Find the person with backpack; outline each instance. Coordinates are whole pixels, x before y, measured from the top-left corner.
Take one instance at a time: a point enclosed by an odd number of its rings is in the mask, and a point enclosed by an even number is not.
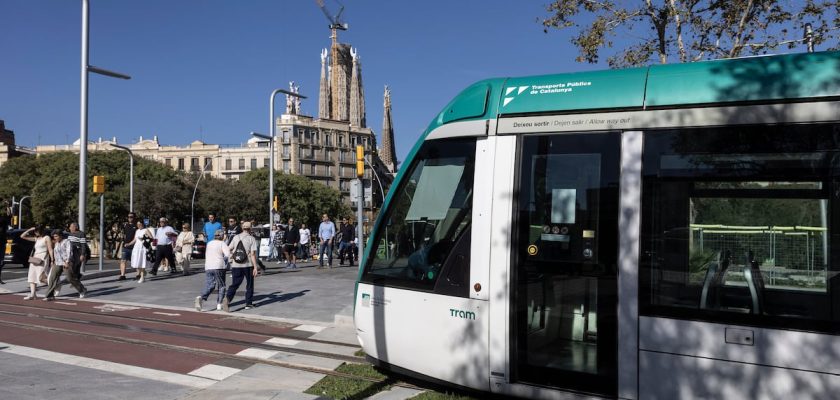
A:
[[[231,254],[230,260],[232,277],[232,282],[222,303],[222,307],[225,312],[230,312],[229,306],[233,299],[236,292],[244,279],[246,282],[245,307],[246,311],[255,307],[252,302],[254,289],[254,279],[259,273],[259,269],[255,268],[257,264],[256,256],[258,248],[258,244],[256,239],[251,233],[251,223],[246,221],[241,224],[241,232],[232,238],[229,247]]]

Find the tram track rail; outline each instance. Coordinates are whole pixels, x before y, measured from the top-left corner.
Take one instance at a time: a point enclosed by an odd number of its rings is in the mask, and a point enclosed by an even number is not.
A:
[[[261,332],[256,330],[226,327],[209,326],[205,324],[193,323],[186,321],[177,321],[139,316],[122,315],[114,313],[107,313],[63,308],[41,307],[23,304],[5,303],[1,303],[5,307],[13,307],[37,310],[45,310],[82,315],[89,315],[112,318],[133,320],[145,322],[204,329],[211,329],[217,331],[222,331],[242,334],[246,334],[275,337],[312,343],[360,349],[358,345],[341,342],[309,338],[279,333],[271,333]],[[289,323],[282,322],[284,325]]]
[[[130,338],[109,334],[91,332],[69,328],[48,326],[40,324],[9,321],[2,318],[2,315],[47,320],[65,323],[74,323],[86,326],[96,326],[167,335],[164,331],[127,325],[49,316],[43,316],[28,312],[19,312],[0,310],[0,325],[14,327],[22,329],[43,331],[89,338],[94,338],[115,343],[129,344],[208,357],[215,359],[231,359],[250,363],[281,367],[290,369],[367,382],[382,385],[388,385],[419,390],[425,390],[424,388],[397,380],[391,377],[387,377],[383,379],[345,373],[329,369],[264,358],[233,354],[222,351]],[[186,334],[172,331],[168,331],[168,336],[188,337],[195,340],[203,340],[220,343],[274,350],[360,364],[368,364],[364,358],[360,357],[300,349],[295,349],[291,347],[265,343],[259,343],[214,337],[205,335]],[[38,309],[45,309],[40,307],[31,307]],[[95,313],[88,314],[101,315]]]

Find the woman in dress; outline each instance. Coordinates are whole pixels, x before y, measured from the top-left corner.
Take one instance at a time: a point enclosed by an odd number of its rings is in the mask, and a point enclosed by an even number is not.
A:
[[[30,288],[30,295],[25,297],[24,300],[32,300],[37,298],[36,293],[37,286],[44,284],[41,280],[41,276],[45,276],[53,259],[53,245],[49,236],[44,235],[44,228],[39,225],[29,229],[21,234],[21,238],[30,241],[35,242],[32,256],[30,259],[27,282]]]
[[[185,223],[182,225],[182,229],[177,238],[175,244],[175,250],[176,260],[179,265],[181,265],[184,275],[188,275],[190,270],[190,264],[192,248],[195,241],[195,236],[191,231],[190,224]]]
[[[145,273],[145,269],[147,266],[147,250],[143,243],[144,239],[149,240],[154,237],[150,230],[146,228],[142,220],[138,220],[136,224],[137,229],[136,229],[134,238],[129,243],[125,244],[129,246],[133,245],[131,257],[131,265],[137,272],[136,280],[140,283],[144,282]]]

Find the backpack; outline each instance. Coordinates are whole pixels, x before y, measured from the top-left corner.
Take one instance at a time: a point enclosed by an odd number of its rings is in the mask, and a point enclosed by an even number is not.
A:
[[[244,247],[242,240],[239,240],[232,255],[232,258],[234,262],[239,264],[243,264],[247,262],[247,252]]]

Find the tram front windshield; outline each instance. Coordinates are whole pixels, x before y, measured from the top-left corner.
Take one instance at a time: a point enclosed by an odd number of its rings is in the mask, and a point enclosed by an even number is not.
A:
[[[373,240],[372,256],[365,274],[365,280],[390,282],[400,286],[425,287],[432,288],[446,259],[459,238],[467,232],[470,224],[474,173],[475,139],[429,140],[422,145],[405,176],[393,194]]]

